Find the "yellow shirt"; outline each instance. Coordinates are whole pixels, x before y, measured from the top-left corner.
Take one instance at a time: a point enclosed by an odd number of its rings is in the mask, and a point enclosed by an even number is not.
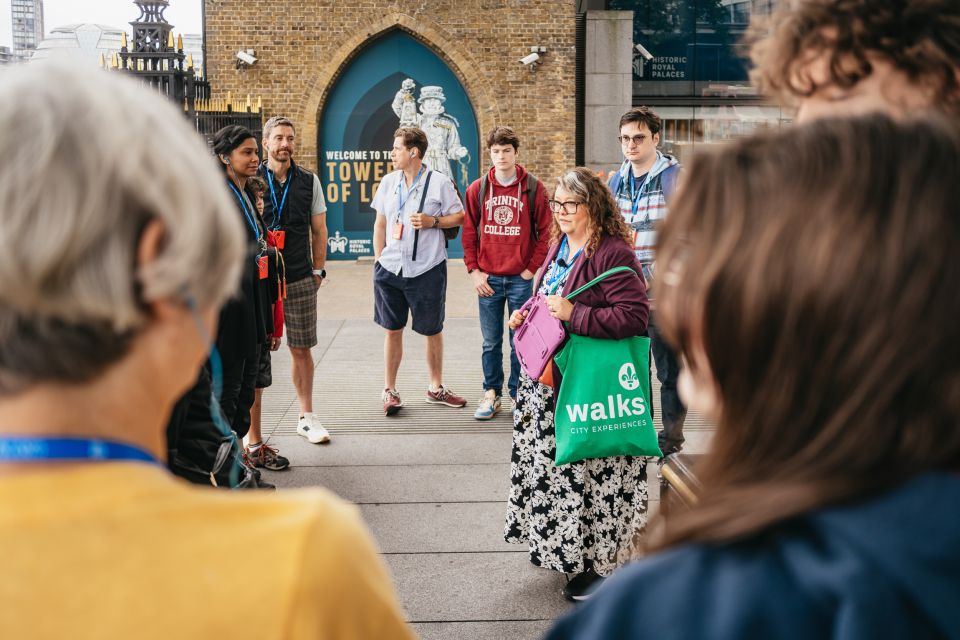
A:
[[[0,638],[57,639],[189,640],[413,638],[397,604],[390,579],[355,508],[323,490],[285,491],[278,495],[257,491],[232,492],[187,485],[154,465],[120,462],[83,464],[0,477]]]

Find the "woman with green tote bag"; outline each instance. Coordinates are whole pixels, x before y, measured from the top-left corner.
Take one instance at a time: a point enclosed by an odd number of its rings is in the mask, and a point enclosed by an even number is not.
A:
[[[514,421],[510,495],[504,538],[509,542],[528,545],[532,564],[573,575],[563,592],[568,599],[580,599],[601,577],[610,574],[630,554],[633,533],[645,525],[647,506],[646,461],[644,457],[615,456],[556,465],[555,390],[563,383],[558,367],[552,366],[555,386],[545,385],[523,373],[520,379]],[[645,335],[649,306],[640,267],[628,242],[629,232],[607,187],[589,168],[574,168],[562,174],[550,204],[555,219],[549,251],[534,290],[548,294],[547,305],[553,316],[565,322],[571,335],[616,340]],[[614,267],[630,268],[608,276],[571,300],[563,297]],[[524,321],[520,310],[511,317],[511,329]]]

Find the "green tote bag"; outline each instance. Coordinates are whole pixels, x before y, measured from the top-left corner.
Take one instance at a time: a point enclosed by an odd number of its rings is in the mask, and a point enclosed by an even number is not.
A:
[[[603,339],[570,334],[567,342],[554,358],[563,378],[555,405],[556,467],[581,460],[617,456],[661,456],[651,414],[649,368],[650,339],[646,337],[632,337],[619,340]],[[609,270],[574,293],[579,292],[615,272],[629,269],[624,267]]]

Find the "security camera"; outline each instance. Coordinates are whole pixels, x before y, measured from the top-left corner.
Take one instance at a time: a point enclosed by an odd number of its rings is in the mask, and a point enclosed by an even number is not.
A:
[[[254,52],[251,48],[245,51],[243,50],[238,51],[236,55],[238,62],[237,64],[238,68],[243,65],[252,66],[259,60],[254,56]]]
[[[524,57],[519,60],[520,63],[524,65],[530,65],[538,62],[542,59],[539,53],[533,52]]]
[[[636,43],[634,49],[647,61],[651,61],[654,57],[642,44]]]

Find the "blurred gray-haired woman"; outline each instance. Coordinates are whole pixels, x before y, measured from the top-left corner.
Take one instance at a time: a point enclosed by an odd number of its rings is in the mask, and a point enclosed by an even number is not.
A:
[[[409,638],[383,569],[355,512],[328,494],[317,492],[279,496],[229,494],[186,485],[166,471],[164,429],[174,400],[192,385],[205,358],[221,304],[236,291],[244,258],[243,227],[212,157],[177,107],[118,74],[68,65],[37,63],[0,73],[0,247],[0,541],[6,555],[0,590],[0,637],[143,638],[208,638],[215,628],[217,635],[268,637],[283,629],[287,637],[320,637],[333,628],[341,636]],[[270,563],[270,570],[257,573],[257,590],[238,587],[249,583],[249,565],[238,560],[254,542]],[[257,616],[238,616],[236,612],[257,610]]]

